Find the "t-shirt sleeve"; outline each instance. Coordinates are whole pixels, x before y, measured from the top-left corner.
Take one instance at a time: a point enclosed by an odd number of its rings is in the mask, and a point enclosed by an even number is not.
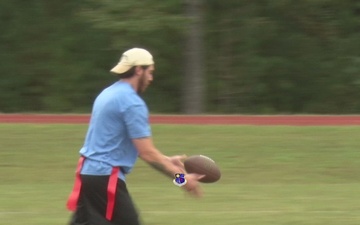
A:
[[[149,122],[149,114],[146,106],[142,105],[133,105],[135,106],[130,106],[124,113],[125,125],[126,123],[127,130],[130,138],[134,139],[137,138],[150,137],[151,135],[151,130]]]

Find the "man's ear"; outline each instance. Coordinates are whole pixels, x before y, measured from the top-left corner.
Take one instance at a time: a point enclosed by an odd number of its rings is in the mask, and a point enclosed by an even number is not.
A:
[[[140,66],[136,66],[135,69],[135,75],[142,74],[143,68]]]

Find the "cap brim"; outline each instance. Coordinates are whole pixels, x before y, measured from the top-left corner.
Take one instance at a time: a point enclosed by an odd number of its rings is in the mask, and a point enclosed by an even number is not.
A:
[[[118,64],[113,68],[109,71],[116,74],[120,74],[124,73],[130,69],[132,67],[127,65],[125,65],[120,63]]]

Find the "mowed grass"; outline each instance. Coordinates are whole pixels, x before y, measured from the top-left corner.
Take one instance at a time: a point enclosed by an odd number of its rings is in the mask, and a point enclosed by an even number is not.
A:
[[[222,178],[217,184],[202,184],[204,192],[203,199],[195,199],[188,196],[177,187],[168,179],[155,171],[139,160],[133,172],[127,179],[128,187],[138,207],[145,225],[238,225],[242,224],[261,225],[360,225],[360,127],[355,126],[347,127],[236,126],[153,125],[154,141],[158,148],[166,154],[201,154],[209,156],[215,160],[222,169]],[[67,224],[70,214],[65,207],[66,200],[73,186],[74,174],[79,152],[88,125],[40,125],[18,124],[0,124],[0,225],[60,225]]]

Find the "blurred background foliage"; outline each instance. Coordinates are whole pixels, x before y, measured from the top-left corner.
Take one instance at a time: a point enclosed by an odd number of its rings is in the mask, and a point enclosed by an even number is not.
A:
[[[356,0],[314,0],[310,1],[280,0],[243,0],[216,1],[212,0],[150,0],[146,1],[114,0],[72,0],[54,1],[36,0],[24,1],[0,1],[0,91],[0,112],[90,112],[93,100],[102,89],[116,80],[108,71],[118,62],[122,52],[135,46],[147,48],[153,53],[156,63],[155,81],[144,96],[152,113],[216,113],[271,114],[316,113],[327,114],[354,114],[360,111],[360,2]],[[193,10],[189,13],[190,5]]]

